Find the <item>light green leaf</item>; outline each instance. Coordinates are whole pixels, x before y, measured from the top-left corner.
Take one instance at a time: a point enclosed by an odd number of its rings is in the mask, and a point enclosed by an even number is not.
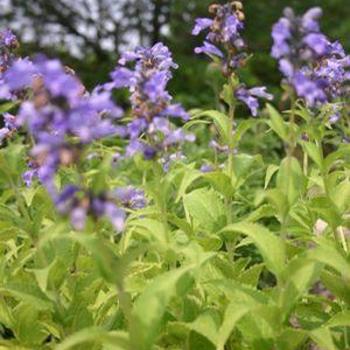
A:
[[[113,350],[132,350],[129,346],[128,336],[127,333],[119,331],[108,332],[102,328],[94,327],[89,327],[91,328],[86,328],[74,333],[68,337],[60,344],[56,346],[55,350],[68,350],[73,348],[79,345],[87,343],[96,343],[100,344],[113,345]],[[88,347],[85,348],[88,349]]]
[[[227,226],[221,231],[224,235],[229,234],[234,232],[243,234],[248,236],[253,240],[264,259],[266,265],[269,270],[276,274],[277,278],[282,278],[285,266],[286,256],[286,251],[285,244],[283,240],[276,236],[270,231],[266,228],[260,225],[246,222],[239,223]]]
[[[234,329],[237,323],[245,314],[256,306],[254,303],[251,305],[244,304],[240,304],[235,301],[231,301],[227,307],[224,314],[223,322],[219,330],[217,345],[217,350],[224,350],[226,343]]]
[[[213,309],[207,309],[197,317],[195,321],[187,325],[191,330],[195,331],[205,337],[215,345],[217,342],[219,325],[220,323],[220,317],[217,311]]]
[[[158,335],[161,328],[164,313],[171,299],[176,296],[182,297],[193,284],[193,278],[190,272],[191,268],[187,267],[176,270],[170,271],[156,277],[136,301],[133,308],[130,332],[130,339],[132,343],[132,349],[145,350],[151,350],[152,346]]]
[[[321,150],[319,146],[311,142],[303,142],[302,145],[304,149],[308,155],[316,164],[322,173],[323,167],[323,155]]]
[[[39,310],[44,310],[51,309],[53,306],[51,302],[48,298],[35,284],[31,284],[18,282],[8,283],[0,286],[0,292],[10,295],[15,298],[23,301],[32,305]]]
[[[279,166],[277,165],[272,164],[270,165],[269,165],[266,171],[265,183],[264,188],[266,189],[268,186],[274,174],[279,170]]]
[[[283,317],[287,318],[297,302],[309,289],[312,285],[318,279],[322,269],[324,265],[312,260],[302,257],[294,259],[290,262],[285,273],[288,278],[286,284],[283,289],[280,290],[280,300],[281,312],[283,312]]]
[[[191,217],[204,229],[210,232],[215,232],[220,229],[225,225],[226,221],[226,213],[224,205],[217,192],[212,190],[202,189],[198,189],[184,196],[183,201],[185,209],[190,217]]]
[[[325,327],[324,327],[316,329],[316,330],[309,332],[310,337],[320,346],[322,350],[338,350],[333,341],[332,335],[329,329]]]
[[[280,114],[271,104],[266,104],[270,119],[268,123],[271,128],[283,141],[287,141],[288,139],[288,128],[286,122],[285,122]]]
[[[213,120],[214,123],[216,127],[217,128],[222,141],[225,144],[230,144],[231,140],[231,136],[229,134],[229,130],[231,130],[230,121],[229,117],[225,114],[215,110],[208,110],[195,115],[194,119],[195,118],[208,117]]]
[[[302,196],[306,189],[306,180],[298,160],[293,157],[286,157],[281,163],[280,168],[278,172],[277,179],[277,187],[286,197],[287,195],[289,205],[291,206],[295,203],[298,198]]]
[[[187,189],[191,186],[192,183],[203,175],[201,172],[195,169],[189,169],[187,170],[186,170],[183,177],[177,193],[176,202],[179,202],[186,193]]]

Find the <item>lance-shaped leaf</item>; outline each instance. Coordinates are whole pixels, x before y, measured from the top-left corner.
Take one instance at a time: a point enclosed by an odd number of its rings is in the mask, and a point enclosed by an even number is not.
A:
[[[245,235],[251,238],[257,247],[261,254],[263,258],[268,269],[274,273],[278,278],[282,278],[284,272],[286,257],[286,250],[284,241],[266,228],[260,225],[247,222],[243,222],[239,223],[226,226],[221,232],[225,235],[229,235],[233,233],[240,233]]]

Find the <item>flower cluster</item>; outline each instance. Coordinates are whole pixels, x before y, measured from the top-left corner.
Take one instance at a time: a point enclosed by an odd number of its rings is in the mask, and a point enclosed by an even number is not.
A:
[[[258,114],[259,103],[258,98],[262,98],[264,99],[271,100],[273,99],[273,95],[266,92],[266,87],[256,87],[248,89],[244,86],[239,86],[236,91],[235,94],[236,98],[246,104],[248,108],[249,108],[252,115],[252,116],[256,117]]]
[[[125,153],[128,158],[139,152],[143,154],[146,159],[152,159],[159,153],[185,141],[194,141],[193,135],[186,134],[182,129],[174,127],[168,118],[180,118],[185,121],[188,120],[189,116],[180,104],[172,104],[172,98],[167,89],[167,85],[172,76],[171,69],[178,67],[173,61],[171,53],[167,47],[161,43],[159,43],[150,48],[139,47],[134,51],[124,53],[120,59],[119,64],[111,74],[112,82],[104,85],[105,90],[124,88],[128,87],[131,94],[132,119],[127,125],[124,130],[124,137],[129,139],[129,143]],[[134,63],[134,69],[127,68],[127,63]]]
[[[6,138],[11,137],[11,135],[15,132],[17,128],[16,123],[16,118],[14,115],[7,113],[5,113],[3,117],[4,119],[4,127],[2,128],[0,128],[0,142]]]
[[[244,28],[244,16],[242,3],[238,1],[234,1],[231,3],[223,5],[214,4],[209,7],[209,11],[214,17],[213,19],[209,18],[198,18],[192,32],[193,35],[199,35],[203,30],[210,29],[202,46],[196,48],[195,51],[197,54],[204,53],[215,59],[219,59],[223,64],[223,69],[225,73],[230,74],[232,68],[237,68],[245,57],[245,53],[238,53],[246,46],[241,36],[241,32]]]
[[[215,61],[220,62],[224,75],[230,79],[235,69],[239,68],[245,63],[247,55],[244,51],[245,44],[241,34],[244,28],[244,17],[243,6],[240,1],[234,1],[224,5],[213,4],[209,8],[209,12],[214,15],[214,19],[208,18],[198,18],[192,32],[193,35],[198,35],[203,31],[208,29],[208,33],[203,45],[195,49],[195,53],[204,53],[208,55]],[[243,84],[233,87],[235,90],[234,94],[237,100],[246,104],[253,116],[257,116],[259,104],[258,98],[262,98],[270,100],[274,97],[267,93],[265,87],[258,87],[249,89]]]
[[[118,129],[113,120],[122,116],[122,110],[112,101],[110,92],[97,89],[89,94],[71,69],[63,66],[58,60],[50,60],[44,57],[39,57],[33,62],[25,61],[26,69],[22,74],[24,60],[16,62],[6,71],[5,82],[10,89],[22,89],[29,86],[31,90],[31,99],[25,101],[21,104],[16,118],[10,127],[11,120],[9,116],[7,129],[26,125],[35,143],[31,151],[31,159],[28,165],[30,169],[24,173],[23,178],[26,184],[30,185],[33,177],[37,176],[48,192],[61,213],[69,213],[74,227],[81,230],[84,226],[87,214],[96,218],[106,216],[118,232],[122,229],[125,216],[124,211],[117,206],[117,202],[123,203],[115,198],[110,198],[104,193],[97,195],[88,189],[70,184],[60,191],[56,186],[54,179],[61,166],[70,166],[80,162],[85,145],[102,138],[118,134]]]
[[[280,70],[287,80],[294,88],[297,95],[305,100],[308,106],[313,107],[329,102],[333,99],[343,96],[345,83],[350,77],[348,69],[350,66],[350,57],[345,54],[344,50],[339,42],[332,43],[320,30],[319,20],[322,15],[322,10],[317,7],[309,10],[302,16],[296,16],[291,8],[284,9],[284,16],[273,27],[272,35],[273,39],[272,56],[278,60]]]
[[[16,58],[16,57],[13,52],[14,49],[18,48],[19,45],[16,37],[12,32],[11,30],[7,29],[1,32],[0,33],[0,73],[4,73],[7,69],[13,62]]]
[[[116,129],[111,121],[111,117],[121,117],[121,110],[113,104],[107,93],[99,94],[87,94],[83,86],[75,75],[69,71],[57,60],[49,60],[42,57],[32,64],[30,80],[33,98],[22,103],[17,116],[17,125],[26,124],[36,143],[31,152],[35,165],[32,171],[36,171],[40,179],[46,187],[53,198],[57,195],[53,182],[54,176],[60,165],[68,165],[73,163],[77,160],[81,146],[97,139],[115,134]],[[29,77],[16,74],[19,67],[15,64],[7,71],[8,75],[17,75],[18,79],[16,81],[16,85],[21,88],[28,84]],[[108,117],[103,116],[108,110]]]
[[[147,204],[143,192],[132,187],[120,188],[109,194],[105,193],[97,196],[90,192],[73,185],[67,185],[56,199],[55,204],[61,214],[69,214],[70,216],[73,227],[78,230],[82,230],[85,226],[87,216],[89,215],[96,219],[102,217],[107,217],[117,232],[123,231],[126,214],[124,210],[120,207],[125,207],[133,209],[141,209]]]

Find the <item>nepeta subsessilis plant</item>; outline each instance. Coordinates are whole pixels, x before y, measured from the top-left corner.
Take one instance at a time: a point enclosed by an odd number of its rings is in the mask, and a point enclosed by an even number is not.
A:
[[[299,18],[289,9],[273,29],[273,54],[280,62],[286,92],[276,106],[288,105],[284,112],[269,104],[260,112],[259,99],[273,99],[264,86],[248,88],[242,81],[243,67],[249,58],[243,38],[244,16],[242,1],[210,5],[211,18],[197,19],[193,35],[207,31],[205,42],[194,51],[209,55],[212,60],[208,72],[227,79],[215,110],[193,109],[187,114],[182,106],[173,102],[167,88],[176,65],[168,48],[161,43],[122,54],[108,84],[99,85],[89,93],[75,73],[59,61],[38,56],[32,60],[19,58],[12,53],[17,41],[9,31],[0,35],[0,46],[3,56],[0,86],[1,110],[4,115],[0,149],[0,349],[67,350],[71,349],[166,350],[277,350],[348,350],[350,342],[350,248],[350,145],[341,139],[350,130],[346,107],[349,58],[338,43],[331,43],[320,31],[318,22],[321,12],[317,7]],[[129,89],[130,109],[121,111],[114,89]],[[343,114],[336,124],[329,123],[331,112]],[[183,145],[184,141],[194,141],[188,130],[195,132],[197,142]],[[74,231],[57,212],[70,218]],[[245,118],[247,110],[259,118]],[[282,154],[284,145],[289,146],[287,157]]]
[[[319,20],[322,14],[322,10],[316,7],[309,10],[302,16],[296,16],[291,8],[285,8],[284,15],[273,27],[272,35],[274,42],[272,49],[272,56],[279,60],[279,67],[286,79],[288,83],[292,85],[298,97],[303,98],[309,107],[314,107],[319,106],[328,102],[333,102],[345,95],[345,84],[349,79],[350,58],[345,52],[342,46],[339,42],[331,42],[320,30]]]
[[[237,69],[245,64],[248,55],[244,50],[246,46],[242,37],[242,32],[244,28],[244,16],[242,3],[237,1],[223,5],[215,4],[209,7],[209,12],[214,15],[213,19],[209,18],[198,18],[191,34],[198,35],[204,30],[208,30],[203,46],[195,48],[196,54],[204,53],[210,56],[214,61],[219,63],[222,68],[222,72],[229,79],[231,91],[228,92],[234,94],[237,99],[247,105],[252,115],[257,116],[259,107],[258,98],[271,100],[273,96],[267,93],[265,87],[259,87],[248,89],[244,84],[240,84],[237,79]]]
[[[185,121],[189,119],[188,115],[180,104],[173,104],[171,96],[167,90],[168,83],[172,76],[171,70],[178,67],[173,61],[171,53],[167,47],[161,43],[159,43],[150,48],[139,47],[134,51],[124,53],[119,60],[119,64],[111,74],[112,82],[105,85],[105,89],[122,88],[128,87],[130,92],[131,112],[131,120],[125,128],[124,135],[128,140],[128,144],[125,155],[126,157],[130,157],[137,153],[142,153],[145,159],[152,159],[163,156],[170,152],[173,146],[179,145],[186,141],[194,141],[194,136],[186,133],[180,128],[174,126],[170,121],[171,118],[179,118]],[[133,69],[127,67],[131,62],[134,66]]]
[[[57,60],[51,60],[39,56],[30,66],[30,70],[24,75],[19,74],[19,67],[15,64],[6,71],[7,77],[16,77],[16,87],[20,89],[30,87],[32,97],[28,100],[23,102],[19,109],[16,120],[16,126],[26,125],[35,143],[30,153],[32,158],[29,163],[30,169],[22,176],[29,186],[34,175],[38,177],[50,195],[60,212],[70,215],[74,228],[83,229],[87,215],[90,214],[95,217],[107,216],[118,231],[123,229],[125,213],[119,208],[108,191],[104,193],[93,193],[90,189],[83,186],[68,185],[60,191],[55,184],[55,177],[61,166],[72,166],[80,163],[83,156],[84,148],[91,143],[106,137],[114,136],[118,133],[118,129],[114,124],[114,120],[121,117],[122,111],[113,102],[109,92],[101,91],[89,94],[74,73],[65,67]]]

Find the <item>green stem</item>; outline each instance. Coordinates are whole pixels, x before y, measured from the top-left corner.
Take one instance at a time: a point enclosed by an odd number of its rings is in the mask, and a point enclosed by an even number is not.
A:
[[[290,123],[290,136],[287,154],[290,159],[293,156],[296,144],[296,137],[294,128],[295,122],[295,98],[294,93],[291,98],[291,104]]]
[[[230,179],[231,184],[232,188],[234,185],[233,181],[235,177],[234,170],[234,152],[235,146],[233,138],[234,129],[235,111],[235,103],[233,97],[229,103],[229,123],[228,138],[229,136],[228,145],[228,152],[229,150],[227,169],[228,175]],[[228,224],[232,223],[233,217],[233,210],[232,205],[233,199],[233,195],[228,195],[225,201],[227,209],[227,220]],[[228,80],[230,91],[233,95],[234,87],[235,89],[231,75]]]
[[[348,253],[348,247],[344,232],[343,228],[341,225],[339,228],[339,234],[341,243],[343,248],[346,253]]]
[[[155,162],[153,162],[153,172],[154,176],[155,184],[156,185],[153,191],[154,193],[154,199],[160,213],[165,235],[166,241],[168,243],[170,243],[170,236],[168,222],[167,208],[166,205],[165,196],[163,192],[164,188],[163,187],[163,181],[162,172],[160,171],[159,164]]]
[[[304,153],[303,160],[303,171],[305,176],[308,176],[308,155],[305,151]]]

